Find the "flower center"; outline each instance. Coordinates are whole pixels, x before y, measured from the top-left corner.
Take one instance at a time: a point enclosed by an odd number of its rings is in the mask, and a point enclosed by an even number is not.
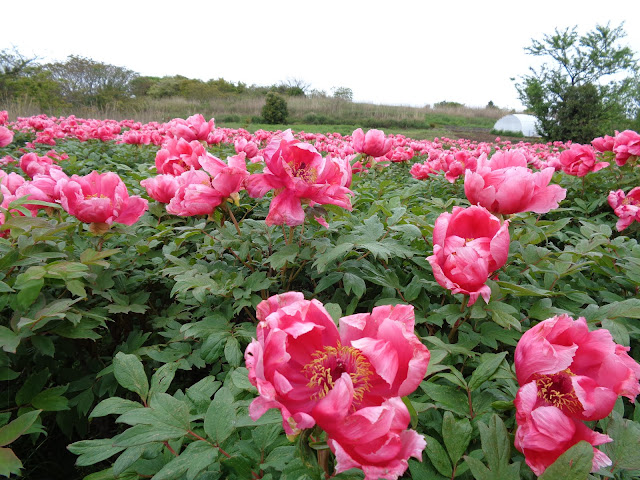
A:
[[[309,381],[307,385],[313,392],[311,399],[318,400],[326,396],[343,373],[348,373],[352,381],[354,390],[354,405],[362,401],[364,394],[371,388],[370,381],[373,370],[371,364],[361,351],[353,347],[338,344],[337,346],[326,346],[312,354],[313,360],[303,367],[302,371]]]
[[[550,375],[537,375],[536,382],[538,390],[538,396],[561,410],[573,413],[578,413],[583,410],[582,405],[576,394],[571,381],[571,378],[574,374],[569,369]]]
[[[317,173],[316,168],[308,167],[305,162],[301,162],[299,165],[294,162],[289,162],[288,164],[291,170],[291,174],[295,177],[300,178],[307,183],[314,183],[317,178]]]

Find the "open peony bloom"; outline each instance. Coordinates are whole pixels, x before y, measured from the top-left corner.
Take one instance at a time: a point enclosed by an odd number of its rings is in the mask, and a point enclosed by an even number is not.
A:
[[[201,169],[200,161],[200,157],[205,156],[207,153],[203,145],[198,140],[188,141],[182,138],[176,139],[169,139],[157,153],[155,160],[156,169],[159,174],[168,174],[177,176],[192,168]]]
[[[148,201],[138,196],[129,196],[126,186],[117,174],[112,172],[100,173],[93,171],[89,175],[83,176],[73,175],[67,180],[62,180],[60,188],[60,199],[62,207],[70,214],[85,223],[110,225],[114,222],[130,225],[138,221],[148,207]]]
[[[424,437],[413,430],[408,430],[410,415],[404,402],[398,396],[385,400],[379,405],[353,409],[356,392],[350,373],[344,372],[337,380],[329,393],[320,400],[314,408],[312,414],[318,424],[328,435],[327,443],[336,457],[336,474],[354,467],[364,470],[365,480],[376,480],[380,478],[395,480],[405,472],[408,466],[407,459],[412,456],[421,461],[422,452],[426,445]]]
[[[598,162],[596,156],[594,149],[588,145],[573,144],[570,148],[561,152],[559,156],[559,161],[564,172],[570,175],[582,177],[591,172],[596,172],[608,166],[609,162]]]
[[[303,202],[313,206],[317,204],[333,204],[348,210],[352,209],[350,199],[351,167],[348,161],[328,155],[324,158],[312,145],[295,140],[289,129],[279,138],[274,138],[264,150],[265,167],[263,173],[251,175],[247,180],[246,189],[252,198],[261,198],[270,190],[275,190],[276,194],[271,202],[266,221],[268,225],[277,225],[286,224],[290,226],[302,225],[306,216],[302,207]]]
[[[525,461],[535,474],[539,476],[561,455],[567,450],[582,440],[589,442],[593,447],[594,454],[591,472],[612,464],[608,456],[594,446],[613,441],[609,436],[594,431],[589,428],[581,421],[566,415],[561,409],[554,406],[539,406],[539,397],[540,393],[534,381],[519,389],[514,402],[517,410],[516,417],[518,428],[516,432],[514,444],[516,448],[525,455]]]
[[[244,183],[248,175],[245,160],[245,153],[228,158],[228,163],[210,155],[206,155],[200,158],[204,170],[193,170],[184,173],[176,179],[179,185],[167,207],[167,211],[172,214],[182,216],[188,216],[210,214],[224,201],[228,198],[237,198],[238,192],[244,188]]]
[[[13,140],[14,135],[12,131],[5,127],[0,125],[0,148],[8,146]]]
[[[161,203],[169,203],[174,196],[180,185],[177,177],[169,174],[162,174],[141,181],[140,183],[146,190],[148,195],[155,200]]]
[[[510,239],[507,221],[502,226],[499,219],[480,206],[473,206],[466,208],[454,207],[452,213],[442,213],[436,221],[433,233],[434,253],[427,258],[432,267],[436,281],[443,287],[449,289],[453,293],[461,293],[470,296],[468,305],[472,305],[480,295],[488,303],[490,298],[491,290],[485,283],[491,273],[504,265],[508,257]]]
[[[346,410],[352,413],[368,407],[380,407],[388,398],[406,395],[416,389],[425,374],[429,358],[429,351],[413,334],[414,322],[413,307],[405,305],[376,307],[371,314],[342,317],[339,330],[321,303],[316,300],[305,300],[301,292],[289,292],[268,298],[257,306],[257,338],[246,348],[245,357],[251,383],[257,387],[260,396],[253,401],[249,409],[252,418],[257,419],[269,408],[279,408],[282,414],[284,430],[290,435],[315,425],[313,414],[314,407],[334,389],[344,375],[349,377],[348,385],[341,384],[351,392]]]
[[[620,394],[632,400],[640,393],[640,365],[627,354],[629,348],[616,344],[608,330],[604,329],[589,331],[585,318],[574,320],[566,315],[559,315],[541,322],[523,334],[515,350],[515,369],[520,385],[533,384],[538,392],[536,406],[554,406],[565,415],[582,420],[597,420],[606,417],[612,410],[615,402]]]
[[[392,139],[386,137],[383,131],[375,129],[371,129],[365,134],[361,128],[357,128],[352,135],[352,143],[353,147],[356,152],[371,156],[375,158],[384,156],[390,151],[393,145]]]
[[[566,190],[558,185],[548,185],[556,169],[550,167],[538,172],[531,171],[527,166],[527,160],[523,152],[516,150],[504,152],[496,152],[489,161],[484,153],[478,160],[475,171],[466,169],[464,187],[466,196],[470,203],[481,205],[494,214],[510,214],[529,211],[537,213],[546,213],[558,207],[558,203],[566,197]]]
[[[7,188],[10,193],[14,194],[19,187],[25,183],[25,178],[18,174],[14,172],[8,173],[0,169],[0,184]]]
[[[611,191],[608,196],[608,203],[614,210],[614,212],[619,219],[616,224],[616,229],[621,232],[635,221],[640,221],[640,187],[634,187],[626,196],[623,190]]]

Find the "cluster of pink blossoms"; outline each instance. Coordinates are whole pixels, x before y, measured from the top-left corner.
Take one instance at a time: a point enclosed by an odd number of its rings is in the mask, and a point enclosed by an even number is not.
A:
[[[565,314],[543,321],[523,334],[515,350],[515,368],[520,387],[515,399],[517,427],[515,447],[525,455],[526,462],[536,475],[540,475],[564,452],[580,441],[585,440],[594,446],[592,472],[611,464],[611,460],[595,446],[612,441],[610,437],[590,429],[584,422],[603,419],[610,414],[618,397],[623,395],[633,401],[640,392],[640,365],[628,355],[629,348],[616,344],[608,330],[604,329],[590,331],[584,318],[575,320]]]
[[[539,172],[534,172],[527,167],[527,160],[521,151],[496,152],[489,160],[484,153],[478,159],[474,170],[466,169],[464,186],[466,197],[473,206],[466,208],[454,207],[452,213],[442,213],[436,221],[433,232],[434,254],[427,258],[432,267],[435,279],[443,287],[454,293],[461,293],[469,296],[468,305],[473,305],[480,295],[488,304],[491,292],[486,282],[490,275],[505,264],[508,257],[510,238],[507,221],[503,222],[493,214],[503,215],[529,211],[544,213],[556,208],[566,195],[566,190],[558,185],[549,185],[555,168],[549,167]]]
[[[271,297],[257,305],[257,337],[246,349],[245,358],[250,380],[260,394],[250,405],[249,414],[255,421],[271,408],[278,408],[282,414],[284,431],[291,436],[317,425],[327,434],[327,443],[337,458],[336,473],[356,467],[364,471],[366,480],[388,479],[395,480],[406,471],[408,458],[412,456],[420,460],[426,443],[423,436],[408,428],[411,416],[401,398],[414,391],[425,375],[430,357],[429,351],[414,334],[414,315],[412,306],[404,305],[375,307],[372,312],[341,317],[338,328],[321,303],[316,300],[306,301],[301,293],[290,292]]]

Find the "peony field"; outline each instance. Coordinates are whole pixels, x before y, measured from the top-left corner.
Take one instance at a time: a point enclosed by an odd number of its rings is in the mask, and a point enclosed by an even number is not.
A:
[[[640,247],[640,135],[632,130],[614,131],[587,144],[441,139],[421,140],[359,128],[350,135],[223,128],[199,114],[162,123],[39,116],[20,118],[0,110],[0,478],[88,480],[325,480],[454,480],[628,480],[640,478]]]

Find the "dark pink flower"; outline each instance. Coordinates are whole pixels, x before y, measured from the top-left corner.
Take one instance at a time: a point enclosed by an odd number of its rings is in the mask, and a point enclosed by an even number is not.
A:
[[[620,189],[616,191],[611,191],[608,196],[608,203],[614,210],[614,212],[619,219],[616,224],[616,229],[621,232],[635,221],[640,221],[640,187],[635,187],[625,195],[624,191]]]
[[[302,206],[303,202],[313,206],[317,204],[333,204],[348,210],[352,209],[350,199],[351,167],[346,160],[329,155],[323,158],[317,150],[309,144],[297,141],[288,129],[281,137],[273,139],[264,150],[265,167],[263,173],[251,175],[247,180],[246,189],[251,197],[260,198],[272,189],[277,192],[271,203],[266,221],[267,225],[282,224],[293,226],[303,224],[305,216]]]
[[[379,407],[389,398],[407,394],[414,390],[425,375],[429,358],[429,351],[413,334],[413,307],[404,305],[373,308],[373,313],[341,318],[339,331],[321,303],[316,300],[307,301],[298,291],[270,297],[257,306],[257,338],[246,348],[245,357],[251,383],[257,387],[260,395],[251,405],[249,411],[252,418],[257,419],[269,408],[278,408],[282,412],[284,430],[289,434],[296,433],[301,429],[312,427],[316,422],[313,416],[313,408],[330,393],[345,373],[349,379],[349,386],[343,386],[352,392],[347,410],[354,411],[368,407]]]
[[[31,178],[35,177],[35,175],[40,174],[48,175],[51,168],[61,169],[55,164],[54,160],[46,156],[40,157],[34,152],[31,153],[28,153],[22,156],[19,161],[20,168]]]
[[[0,125],[0,148],[2,148],[8,146],[13,140],[14,135],[12,131],[5,127]]]
[[[500,220],[483,207],[472,206],[467,208],[454,207],[452,213],[442,213],[436,221],[433,233],[434,251],[433,255],[427,258],[432,267],[436,281],[443,287],[449,289],[453,293],[461,293],[470,296],[468,305],[472,305],[480,295],[488,304],[491,292],[489,287],[485,284],[490,274],[505,264],[508,257],[510,239],[507,222],[501,225]]]
[[[138,196],[129,196],[126,186],[116,173],[110,172],[101,174],[94,170],[90,175],[83,176],[73,175],[63,183],[60,189],[60,199],[62,207],[70,214],[85,223],[110,225],[114,222],[130,225],[138,221],[148,207],[148,201]]]
[[[182,138],[177,139],[169,139],[165,145],[157,152],[155,161],[156,169],[159,174],[169,174],[177,176],[192,168],[197,169],[201,169],[199,158],[207,154],[204,147],[200,142],[195,140],[190,142]]]
[[[558,203],[566,197],[566,190],[558,185],[549,185],[555,169],[550,167],[538,172],[533,172],[527,166],[527,160],[524,154],[517,149],[505,152],[496,152],[489,161],[485,154],[479,158],[475,171],[466,170],[464,186],[466,197],[472,205],[481,205],[494,214],[511,214],[529,211],[537,213],[546,213],[558,207]]]
[[[626,130],[615,135],[615,140],[613,148],[615,155],[616,165],[621,166],[625,165],[630,158],[634,158],[640,156],[640,136],[636,131]]]
[[[140,183],[146,190],[148,195],[155,200],[165,204],[169,203],[174,196],[180,185],[177,176],[166,174],[162,174],[141,181]]]
[[[375,158],[384,156],[390,151],[393,145],[393,140],[386,137],[383,131],[375,129],[371,129],[365,134],[361,128],[357,128],[352,135],[352,143],[353,147],[356,152],[371,156]]]
[[[178,117],[170,122],[171,127],[171,131],[176,138],[180,138],[186,140],[187,142],[196,141],[207,141],[209,136],[215,128],[215,122],[213,118],[208,121],[201,114],[197,114],[187,118],[186,121]]]
[[[594,455],[592,463],[592,473],[611,464],[611,460],[595,446],[613,441],[609,436],[591,430],[581,421],[566,415],[562,410],[554,406],[539,406],[538,396],[539,392],[534,381],[519,389],[515,399],[517,427],[514,444],[516,448],[525,455],[525,461],[535,474],[539,476],[561,455],[570,448],[582,440],[589,442],[593,447]]]
[[[620,394],[632,400],[640,393],[640,365],[627,355],[628,348],[616,344],[608,330],[602,329],[590,331],[584,318],[574,320],[566,315],[559,315],[541,322],[523,334],[515,350],[515,367],[519,385],[534,384],[538,391],[536,406],[554,406],[565,415],[581,420],[598,420],[608,416]]]
[[[598,162],[596,156],[594,149],[588,145],[573,144],[570,148],[560,153],[559,158],[560,163],[564,172],[570,175],[582,177],[591,172],[596,172],[608,166],[609,162]]]

